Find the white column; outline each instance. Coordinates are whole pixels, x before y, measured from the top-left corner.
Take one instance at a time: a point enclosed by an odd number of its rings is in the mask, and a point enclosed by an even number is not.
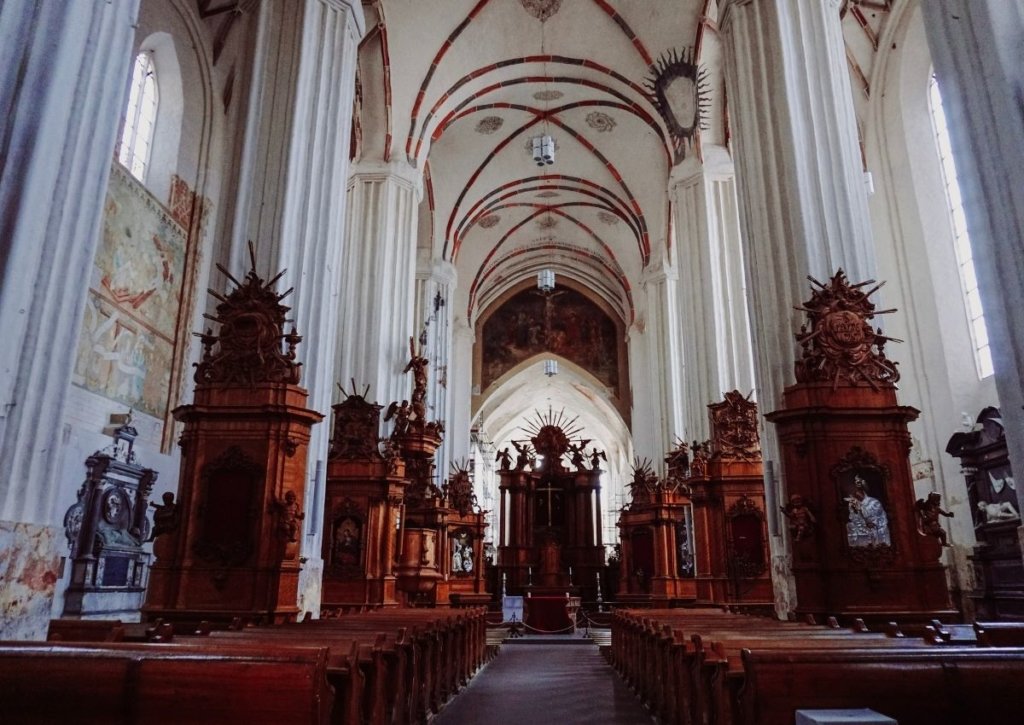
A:
[[[635,455],[651,458],[656,471],[660,469],[665,453],[671,448],[676,438],[685,435],[683,418],[684,398],[682,346],[680,339],[677,297],[677,270],[662,258],[651,263],[644,272],[641,282],[643,297],[643,329],[636,328],[630,331],[630,367],[634,394],[633,407],[634,443],[639,449]],[[649,423],[649,429],[642,440],[638,438],[636,430],[639,418]],[[643,345],[644,354],[634,356],[634,338]]]
[[[57,501],[63,410],[78,340],[89,272],[97,245],[105,195],[129,70],[139,0],[48,2],[40,0],[5,0],[0,6],[0,192],[0,321],[7,343],[0,347],[0,538],[5,564],[0,569],[3,593],[0,638],[44,638],[53,591],[45,582],[55,571],[63,536],[58,523],[64,501]]]
[[[314,428],[308,452],[306,512],[322,512],[323,485],[315,481],[318,461],[325,463],[329,440],[339,313],[342,306],[342,251],[345,245],[344,224],[357,49],[364,30],[363,6],[353,0],[263,0],[259,6],[244,139],[240,154],[234,216],[230,233],[230,267],[238,278],[249,268],[247,241],[256,245],[258,273],[264,277],[288,270],[276,286],[282,292],[293,286],[294,292],[284,300],[303,340],[296,351],[303,364],[301,384],[309,390],[309,407],[329,416]],[[308,518],[305,530],[318,532],[303,541],[303,556],[307,558],[300,585],[300,607],[309,612],[319,608],[321,526]]]
[[[736,151],[735,157],[753,329],[757,342],[756,368],[760,405],[765,412],[778,408],[783,387],[795,382],[793,370],[796,348],[793,336],[802,322],[802,314],[792,309],[809,296],[808,273],[823,282],[841,266],[855,283],[872,277],[875,273],[869,214],[848,70],[839,15],[840,0],[726,0],[722,4],[721,26],[723,31],[726,80]]]
[[[1024,67],[1021,63],[1020,46],[1024,33],[1024,5],[1004,0],[935,0],[921,4],[935,71],[942,93],[966,216],[995,370],[995,378],[1011,461],[1019,480],[1024,472],[1024,317],[1020,312],[1024,304],[1024,164],[1024,116],[1020,107],[1024,92]],[[1024,486],[1017,485],[1017,496],[1024,510]],[[1024,527],[1020,536],[1024,547]]]
[[[428,416],[433,420],[441,420],[445,426],[444,441],[438,451],[436,459],[437,467],[443,481],[447,478],[450,462],[457,459],[451,458],[448,437],[454,433],[450,418],[450,366],[452,347],[452,294],[457,278],[457,271],[453,265],[441,259],[421,259],[417,263],[415,282],[415,317],[414,328],[417,332],[418,341],[425,339],[425,355],[430,361],[427,397]]]
[[[345,300],[341,315],[339,345],[339,378],[347,388],[353,378],[358,389],[370,384],[369,398],[386,405],[395,400],[409,399],[412,391],[412,376],[401,373],[409,359],[409,336],[418,336],[413,317],[416,261],[417,213],[422,191],[422,176],[417,170],[402,162],[360,162],[354,166],[349,185],[349,214],[343,263]]]
[[[459,460],[470,456],[470,439],[473,387],[473,346],[475,339],[475,333],[463,317],[454,317],[453,322],[452,347],[450,367],[456,374],[449,376],[450,406],[448,419],[451,425],[446,429],[446,440],[451,460]]]
[[[685,418],[689,439],[706,440],[710,435],[707,405],[721,399],[723,392],[736,389],[748,394],[754,387],[750,323],[747,309],[745,270],[732,160],[725,148],[710,146],[703,149],[704,163],[693,157],[674,169],[671,184],[674,206],[679,276],[678,292],[684,354],[686,361],[685,391]]]

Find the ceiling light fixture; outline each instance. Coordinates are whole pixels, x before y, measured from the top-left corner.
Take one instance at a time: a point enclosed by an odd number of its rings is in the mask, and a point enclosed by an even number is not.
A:
[[[554,270],[546,269],[538,272],[537,283],[538,289],[543,293],[547,294],[552,292],[555,287],[555,275]]]
[[[554,163],[555,146],[553,138],[549,135],[543,135],[532,138],[532,153],[534,162],[539,166],[550,165]]]
[[[544,361],[544,372],[546,376],[550,377],[558,374],[558,361],[553,359],[549,359]]]

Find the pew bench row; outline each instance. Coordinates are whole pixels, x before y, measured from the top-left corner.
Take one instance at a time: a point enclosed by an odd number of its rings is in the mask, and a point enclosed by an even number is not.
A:
[[[860,622],[845,630],[833,620],[822,626],[723,613],[719,610],[618,610],[612,622],[612,642],[605,655],[650,711],[663,722],[687,725],[765,723],[792,725],[796,708],[875,707],[886,714],[903,713],[902,725],[916,700],[931,697],[927,687],[938,686],[948,698],[974,698],[975,679],[965,677],[961,684],[944,682],[950,671],[982,671],[993,667],[993,681],[1024,683],[1024,649],[995,651],[976,646],[985,627],[979,624],[974,637],[962,626],[933,623],[922,637],[908,638],[893,624],[883,632],[872,632]],[[993,722],[1019,722],[1019,707],[1006,708],[1013,697],[998,689],[985,691],[987,715]],[[954,717],[955,707],[917,708],[931,714],[906,723],[967,722]],[[778,685],[789,676],[767,668],[785,668],[784,662],[818,662],[794,671],[791,677],[800,677],[803,689]],[[913,690],[892,685],[908,667],[916,673]],[[828,677],[824,662],[835,663],[839,676]],[[1009,641],[1005,627],[998,635]],[[947,719],[935,719],[936,710]]]

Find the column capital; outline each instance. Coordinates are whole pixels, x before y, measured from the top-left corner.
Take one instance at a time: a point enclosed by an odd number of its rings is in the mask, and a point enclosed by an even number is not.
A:
[[[678,187],[690,186],[706,178],[714,178],[733,177],[735,173],[735,167],[731,153],[725,146],[709,144],[702,147],[702,160],[693,155],[688,156],[685,160],[673,168],[670,175],[669,188],[674,190]]]
[[[653,284],[660,284],[669,280],[677,280],[679,276],[676,266],[665,257],[652,260],[643,271],[641,277],[641,284],[645,286]]]
[[[349,22],[352,26],[354,33],[357,38],[362,38],[366,32],[366,22],[361,0],[318,0],[321,2],[339,11],[345,12]]]
[[[386,162],[379,160],[361,160],[352,164],[350,175],[350,184],[357,180],[367,182],[385,180],[395,180],[402,185],[414,190],[418,199],[422,197],[423,175],[421,170],[404,161],[394,160]]]
[[[455,284],[458,278],[458,273],[456,267],[446,260],[437,258],[430,259],[420,258],[417,262],[417,277],[420,279],[430,279],[438,283],[439,285],[450,286]]]

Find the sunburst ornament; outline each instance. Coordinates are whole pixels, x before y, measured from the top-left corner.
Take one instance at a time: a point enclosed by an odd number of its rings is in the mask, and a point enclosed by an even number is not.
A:
[[[685,157],[686,143],[692,143],[698,130],[704,130],[710,102],[708,88],[707,71],[696,64],[692,47],[681,52],[674,50],[666,51],[659,59],[645,85],[650,89],[650,97],[665,122],[673,141],[676,164]]]

